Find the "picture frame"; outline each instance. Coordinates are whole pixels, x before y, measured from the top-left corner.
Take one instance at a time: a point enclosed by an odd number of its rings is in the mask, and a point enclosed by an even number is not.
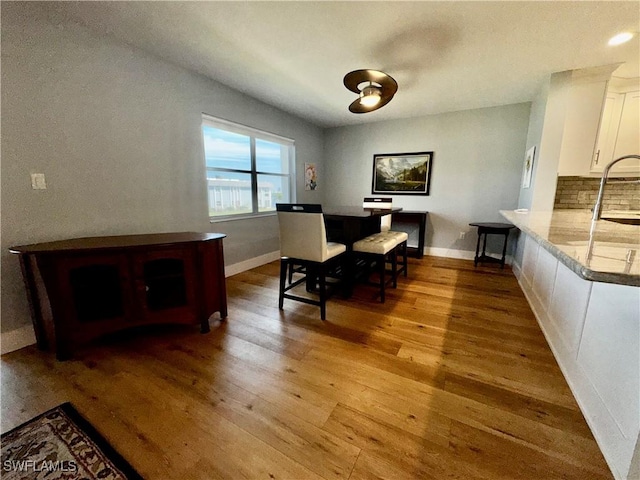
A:
[[[305,163],[305,190],[310,191],[317,190],[317,172],[315,163]]]
[[[383,154],[374,154],[373,163],[372,194],[413,195],[429,196],[430,190],[431,174],[434,152],[426,152],[403,153]]]
[[[522,188],[526,189],[530,188],[535,155],[536,146],[532,146],[526,153],[523,167]]]

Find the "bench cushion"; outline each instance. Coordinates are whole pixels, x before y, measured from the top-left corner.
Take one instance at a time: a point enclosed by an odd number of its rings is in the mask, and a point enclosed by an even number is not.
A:
[[[353,246],[353,251],[366,253],[379,254],[386,254],[395,248],[399,243],[393,235],[389,235],[388,232],[381,232],[369,236],[354,243]]]

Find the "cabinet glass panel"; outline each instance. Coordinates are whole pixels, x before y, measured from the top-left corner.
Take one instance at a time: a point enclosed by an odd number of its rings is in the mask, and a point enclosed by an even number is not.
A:
[[[146,288],[146,303],[148,309],[154,311],[185,306],[188,302],[187,295],[187,289],[184,268],[184,261],[180,259],[165,258],[156,260],[149,261],[144,264],[144,280]]]
[[[115,265],[91,265],[72,269],[69,273],[73,300],[79,322],[88,322],[121,317],[124,315],[124,309],[121,289],[119,268]]]

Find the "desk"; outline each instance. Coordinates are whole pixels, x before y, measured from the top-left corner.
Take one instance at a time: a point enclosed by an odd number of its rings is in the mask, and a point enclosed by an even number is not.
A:
[[[385,215],[396,212],[400,212],[403,208],[381,209],[365,209],[361,207],[345,206],[323,206],[323,212],[328,240],[345,244],[347,248],[345,266],[345,295],[350,297],[356,274],[356,264],[352,251],[353,243],[372,234],[380,232],[380,218]]]
[[[397,231],[404,231],[409,234],[409,238],[407,246],[408,255],[417,258],[423,258],[424,250],[426,227],[426,223],[428,212],[424,211],[411,211],[403,210],[393,214],[391,229]]]

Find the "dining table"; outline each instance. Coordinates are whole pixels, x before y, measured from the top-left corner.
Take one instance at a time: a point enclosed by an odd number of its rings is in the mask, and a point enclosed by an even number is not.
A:
[[[353,252],[353,244],[358,241],[370,235],[380,232],[380,221],[382,216],[402,211],[402,207],[396,207],[385,209],[373,209],[360,206],[345,206],[323,205],[323,212],[328,241],[341,243],[345,245],[347,249],[344,265],[344,293],[345,297],[351,296],[357,273],[357,265],[355,256]]]

